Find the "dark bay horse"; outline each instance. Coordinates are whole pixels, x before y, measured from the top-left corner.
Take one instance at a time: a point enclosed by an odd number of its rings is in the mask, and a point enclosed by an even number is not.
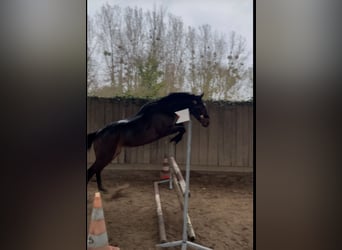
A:
[[[186,130],[183,123],[175,124],[179,116],[174,112],[188,108],[190,113],[206,128],[209,124],[209,116],[202,100],[203,94],[199,96],[187,93],[172,93],[167,96],[143,105],[136,115],[126,120],[120,120],[107,125],[103,128],[87,135],[87,150],[93,143],[96,159],[92,166],[88,169],[87,176],[87,182],[96,174],[97,185],[99,190],[106,191],[102,185],[101,176],[101,172],[105,166],[109,164],[113,159],[119,155],[122,147],[133,147],[147,144],[169,135],[176,134],[170,141],[177,144],[182,138]]]

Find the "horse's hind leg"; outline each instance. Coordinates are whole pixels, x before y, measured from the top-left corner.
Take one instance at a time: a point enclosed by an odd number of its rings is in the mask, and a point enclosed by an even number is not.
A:
[[[102,182],[101,174],[103,167],[100,171],[96,172],[96,177],[98,188],[100,191],[107,192],[107,191],[104,187],[103,189]],[[114,155],[106,165],[112,160],[113,160],[119,155],[121,151],[121,147],[119,146],[117,146],[116,151]]]
[[[88,182],[95,173],[97,182],[98,190],[103,192],[107,192],[107,190],[103,187],[102,182],[101,173],[105,166],[106,166],[114,159],[119,155],[121,151],[121,147],[120,146],[116,146],[116,149],[114,155],[113,153],[113,157],[111,154],[106,154],[106,157],[98,157],[95,162],[88,170]]]
[[[101,175],[102,170],[97,172],[96,173],[96,177],[97,185],[99,190],[106,193],[107,191],[108,190],[104,188],[102,184],[102,180]]]
[[[94,174],[96,174],[97,184],[99,191],[105,191],[103,192],[107,191],[103,188],[100,174],[103,168],[110,162],[112,158],[111,157],[109,158],[96,159],[96,160],[92,166],[88,169],[87,176],[87,184]]]

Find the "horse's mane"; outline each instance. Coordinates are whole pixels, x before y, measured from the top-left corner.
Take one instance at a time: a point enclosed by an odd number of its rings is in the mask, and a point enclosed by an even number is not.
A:
[[[146,112],[150,112],[156,110],[165,105],[168,104],[168,106],[173,104],[174,103],[178,104],[180,102],[186,100],[186,102],[189,98],[192,99],[195,95],[192,94],[187,92],[173,92],[175,93],[170,93],[170,94],[164,97],[158,99],[154,101],[149,102],[142,106],[137,115],[142,114]]]
[[[168,100],[181,97],[183,98],[186,97],[194,96],[194,95],[188,92],[175,92],[171,93],[164,97],[160,98],[160,100],[165,100],[169,99]]]

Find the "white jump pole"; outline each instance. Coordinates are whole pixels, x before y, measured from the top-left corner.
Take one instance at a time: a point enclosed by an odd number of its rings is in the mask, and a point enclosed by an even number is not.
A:
[[[181,250],[186,250],[188,245],[189,246],[196,249],[203,250],[213,250],[210,248],[208,248],[192,242],[187,239],[187,218],[188,212],[189,194],[189,190],[190,168],[191,149],[192,127],[191,120],[192,119],[188,118],[188,124],[187,149],[186,170],[186,182],[184,198],[183,220],[183,235],[182,240],[172,242],[168,242],[156,245],[157,247],[166,248],[170,247],[181,246]],[[189,111],[187,108],[186,112],[187,112],[186,116],[189,117]]]

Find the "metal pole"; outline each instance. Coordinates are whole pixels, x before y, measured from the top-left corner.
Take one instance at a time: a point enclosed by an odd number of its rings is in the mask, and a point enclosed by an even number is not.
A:
[[[191,242],[187,240],[187,221],[189,197],[189,190],[190,170],[191,148],[192,126],[191,120],[189,120],[188,125],[188,129],[187,134],[188,132],[187,145],[187,149],[186,170],[186,181],[184,197],[183,218],[183,235],[182,240],[157,244],[157,247],[166,248],[170,247],[181,246],[181,250],[186,250],[188,245],[193,248],[203,250],[213,250],[210,248],[208,248],[195,243]],[[169,179],[170,183],[172,183],[172,179]],[[170,178],[172,176],[171,172],[170,174]]]
[[[182,250],[186,250],[187,236],[187,219],[189,191],[190,168],[191,149],[191,145],[192,127],[191,120],[189,120],[188,125],[188,133],[187,131],[188,136],[187,141],[187,149],[186,168],[186,183],[184,200],[183,219],[183,239]]]

